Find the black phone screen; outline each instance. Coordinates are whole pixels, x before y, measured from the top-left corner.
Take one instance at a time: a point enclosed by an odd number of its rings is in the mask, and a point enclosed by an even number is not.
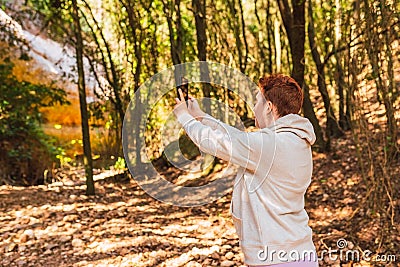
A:
[[[178,89],[181,89],[185,99],[185,101],[188,101],[189,97],[189,87],[188,80],[186,78],[182,77],[181,80],[181,85],[177,87],[177,96],[180,100],[180,97]]]

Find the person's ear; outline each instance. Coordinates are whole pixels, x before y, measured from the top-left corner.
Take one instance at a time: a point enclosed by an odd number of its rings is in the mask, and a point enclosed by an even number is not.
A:
[[[268,101],[266,103],[266,113],[268,114],[272,112],[272,102]]]

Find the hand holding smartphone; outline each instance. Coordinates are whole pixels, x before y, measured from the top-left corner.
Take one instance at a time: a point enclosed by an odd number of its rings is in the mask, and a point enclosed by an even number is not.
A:
[[[177,87],[177,96],[180,100],[179,90],[180,88],[184,96],[186,102],[187,101],[189,100],[189,86],[188,81],[185,77],[181,77],[181,85]]]

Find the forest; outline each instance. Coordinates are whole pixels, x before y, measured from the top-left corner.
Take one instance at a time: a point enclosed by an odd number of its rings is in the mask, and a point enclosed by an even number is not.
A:
[[[198,99],[202,108],[225,123],[250,131],[256,131],[253,107],[259,79],[273,73],[290,75],[301,86],[304,96],[301,114],[311,122],[317,139],[312,148],[313,176],[304,199],[320,266],[400,266],[400,2],[377,0],[134,0],[0,0],[0,266],[246,266],[229,210],[236,166],[201,152],[183,131],[173,115],[177,86],[182,86],[181,76],[188,78],[189,93]]]

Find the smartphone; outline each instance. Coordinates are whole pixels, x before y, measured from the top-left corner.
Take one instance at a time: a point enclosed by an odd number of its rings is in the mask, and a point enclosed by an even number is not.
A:
[[[181,85],[177,87],[177,95],[180,100],[180,98],[179,89],[181,89],[185,99],[185,101],[188,101],[189,99],[189,88],[188,79],[184,78],[186,77],[181,77]]]

